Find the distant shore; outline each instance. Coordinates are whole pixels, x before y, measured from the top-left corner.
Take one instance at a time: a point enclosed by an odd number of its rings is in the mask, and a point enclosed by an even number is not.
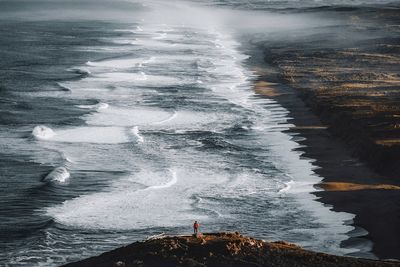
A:
[[[301,150],[305,152],[304,156],[316,159],[314,165],[321,167],[315,171],[324,178],[321,184],[315,186],[325,190],[316,193],[322,202],[333,206],[333,210],[348,212],[356,215],[353,225],[368,230],[368,235],[364,237],[355,237],[341,245],[346,246],[355,246],[367,238],[373,242],[372,252],[380,258],[400,258],[400,162],[400,78],[398,74],[400,64],[399,27],[399,9],[381,7],[374,9],[365,11],[356,9],[344,12],[329,13],[325,15],[341,17],[348,24],[335,28],[320,29],[319,34],[305,33],[298,33],[299,37],[292,40],[283,39],[259,40],[255,45],[262,51],[256,56],[264,60],[253,60],[254,68],[259,77],[254,89],[259,95],[274,99],[290,111],[291,122],[295,125],[289,132],[298,133],[306,140],[299,142],[305,146]],[[363,37],[356,36],[349,41],[337,35],[350,35],[354,31]]]
[[[201,234],[197,237],[191,236],[161,236],[132,244],[106,253],[77,262],[64,265],[64,267],[87,267],[92,266],[101,267],[166,266],[255,266],[275,266],[284,267],[294,266],[298,267],[327,266],[338,266],[391,267],[400,266],[400,262],[377,261],[347,257],[335,256],[322,253],[317,253],[305,250],[295,245],[283,241],[269,242],[255,239],[241,235],[238,233],[212,233],[208,234]]]

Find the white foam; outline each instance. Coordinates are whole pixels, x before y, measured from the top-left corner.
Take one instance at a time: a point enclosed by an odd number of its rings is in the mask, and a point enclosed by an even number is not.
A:
[[[152,38],[156,40],[165,39],[167,37],[167,33],[163,32],[164,33],[161,33],[157,36],[156,36]]]
[[[221,113],[216,113],[198,112],[186,110],[181,110],[170,112],[160,109],[155,108],[139,107],[126,108],[111,106],[107,109],[99,110],[95,113],[89,114],[83,117],[88,125],[99,126],[131,127],[136,126],[148,130],[211,130],[215,131],[224,128],[226,124],[233,122],[236,118],[235,114]]]
[[[113,144],[130,142],[133,140],[128,133],[127,129],[123,127],[85,127],[80,127],[65,129],[60,129],[56,130],[55,134],[50,140],[54,142],[82,143],[102,143]]]
[[[67,157],[65,157],[65,160],[70,163],[74,163],[74,162],[71,158]]]
[[[84,109],[91,109],[100,110],[107,109],[109,106],[109,104],[100,102],[101,103],[99,103],[92,105],[78,105],[77,107]]]
[[[108,54],[109,53],[126,52],[126,48],[123,46],[106,46],[108,47],[102,46],[90,46],[86,47],[84,46],[80,46],[72,49],[75,51],[82,52],[91,52],[104,53]]]
[[[78,81],[64,83],[64,85],[73,90],[86,90],[92,88],[97,90],[103,88],[105,89],[110,86],[114,86],[118,85],[122,86],[131,85],[140,86],[163,87],[183,84],[184,80],[174,77],[158,75],[148,75],[144,72],[138,72],[134,73],[126,72],[107,72],[109,73],[98,74],[90,76],[88,78]]]
[[[55,136],[55,135],[54,131],[50,128],[46,126],[42,125],[39,125],[33,128],[32,134],[36,139],[41,140],[46,140],[51,138]]]
[[[213,113],[195,111],[183,110],[177,110],[173,115],[168,118],[161,120],[154,124],[152,124],[150,128],[155,129],[174,130],[177,132],[183,132],[193,130],[202,130],[217,131],[222,129],[233,122],[237,118],[235,114],[212,112]]]
[[[135,39],[125,39],[120,38],[116,39],[113,39],[109,41],[115,44],[127,45],[134,44]]]
[[[186,43],[174,43],[170,42],[162,41],[162,39],[137,39],[132,43],[134,44],[142,47],[146,47],[148,49],[167,50],[174,51],[178,51],[186,49],[204,49],[208,48],[208,47],[202,44],[198,44],[192,43],[194,44]]]
[[[172,176],[171,180],[164,184],[160,185],[154,185],[147,188],[146,189],[146,190],[159,189],[167,188],[172,186],[177,183],[178,180],[176,171],[170,170],[171,176]]]
[[[146,64],[152,62],[157,58],[155,57],[150,57],[148,58],[131,58],[115,59],[99,61],[93,62],[89,61],[86,63],[88,66],[97,67],[104,67],[116,69],[123,69],[128,68],[137,67],[143,64]]]
[[[134,73],[116,72],[112,72],[114,73],[106,73],[96,76],[98,77],[93,78],[94,81],[99,80],[103,80],[116,82],[120,82],[133,81],[131,82],[140,81],[145,81],[148,79],[146,74],[144,72]]]
[[[295,182],[292,180],[290,181],[285,183],[285,187],[279,190],[278,192],[281,193],[285,193],[289,191],[292,187],[292,184],[293,186]]]
[[[175,110],[174,113],[168,118],[164,120],[158,122],[155,124],[161,124],[169,122],[173,120],[177,117],[178,114]]]
[[[143,63],[148,63],[153,62],[158,58],[154,56],[153,56],[148,59],[143,61]]]
[[[168,121],[173,115],[169,112],[154,108],[128,108],[116,107],[112,106],[107,109],[99,110],[99,112],[85,116],[86,122],[91,125],[118,126],[140,126],[160,123],[160,122],[164,121]]]
[[[134,73],[126,72],[110,72],[106,73],[93,75],[78,81],[72,81],[63,83],[63,87],[67,87],[71,90],[73,95],[79,96],[77,95],[84,93],[88,96],[96,97],[94,92],[108,93],[111,98],[110,92],[115,88],[132,88],[133,86],[138,87],[148,87],[161,88],[181,85],[192,82],[189,77],[174,77],[166,75],[149,75],[144,72],[138,72]],[[130,90],[131,94],[135,94],[135,90]]]
[[[58,222],[64,224],[77,227],[96,229],[137,229],[153,227],[175,227],[185,225],[194,218],[207,220],[207,217],[193,210],[192,206],[191,192],[201,180],[197,182],[187,178],[191,177],[186,175],[185,179],[178,179],[180,172],[172,170],[167,170],[160,172],[153,172],[147,170],[135,174],[121,184],[116,183],[109,192],[99,192],[88,195],[81,196],[72,200],[68,200],[59,205],[48,208],[44,210]],[[152,184],[142,189],[134,188],[133,183],[138,181],[142,181],[147,184]]]
[[[143,143],[144,141],[144,140],[143,136],[140,135],[138,126],[134,126],[131,130],[131,131],[136,137],[137,138],[138,142]]]
[[[64,183],[70,178],[70,174],[68,171],[65,167],[57,167],[49,173],[44,179],[44,181],[55,181],[60,183]]]

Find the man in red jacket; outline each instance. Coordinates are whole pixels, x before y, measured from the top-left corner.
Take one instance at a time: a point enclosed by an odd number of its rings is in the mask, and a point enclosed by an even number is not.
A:
[[[193,225],[194,233],[195,234],[197,234],[198,233],[198,229],[200,225],[199,224],[196,220]]]

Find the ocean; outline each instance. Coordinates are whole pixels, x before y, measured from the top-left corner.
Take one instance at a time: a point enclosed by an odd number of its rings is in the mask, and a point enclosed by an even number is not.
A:
[[[314,9],[369,5],[375,1],[231,1],[195,1],[191,2],[137,1],[110,4],[92,1],[1,1],[0,6],[0,261],[1,266],[56,266],[87,257],[158,234],[189,234],[194,220],[199,220],[202,231],[237,231],[267,240],[284,240],[298,244],[308,249],[342,255],[356,255],[359,249],[341,244],[355,228],[350,225],[355,215],[336,211],[316,200],[314,185],[324,179],[314,173],[313,159],[303,157],[298,141],[302,138],[291,130],[288,111],[275,101],[255,94],[253,87],[258,77],[250,63],[249,38],[268,38],[268,34],[286,29],[307,29],[313,22],[332,23],[331,19],[316,18],[313,14]]]

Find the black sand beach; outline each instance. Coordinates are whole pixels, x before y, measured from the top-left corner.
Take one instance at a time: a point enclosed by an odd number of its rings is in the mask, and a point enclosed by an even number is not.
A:
[[[333,210],[356,214],[353,225],[368,230],[368,235],[364,237],[373,242],[373,252],[380,258],[400,258],[400,193],[399,189],[400,159],[400,80],[399,76],[400,62],[399,8],[392,6],[380,7],[327,10],[321,9],[321,15],[341,17],[345,24],[335,27],[317,27],[314,33],[296,33],[295,37],[287,38],[288,33],[275,36],[272,41],[259,41],[255,44],[263,51],[253,58],[262,58],[266,61],[255,63],[255,69],[261,77],[255,88],[257,93],[276,100],[290,111],[291,121],[295,126],[289,132],[298,133],[307,139],[302,142],[304,156],[316,159],[317,173],[324,177],[323,183],[317,186],[327,190],[316,193],[322,202],[333,206]],[[353,236],[348,242],[343,242],[343,246],[359,244],[362,238]]]

